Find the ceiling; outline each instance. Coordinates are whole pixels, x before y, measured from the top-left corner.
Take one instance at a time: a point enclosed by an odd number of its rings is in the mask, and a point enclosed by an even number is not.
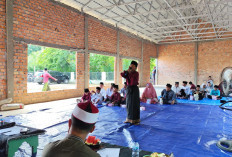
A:
[[[232,38],[232,15],[232,0],[55,0],[77,9],[83,12],[91,15],[99,19],[112,24],[117,27],[125,30],[156,43],[160,44],[167,43],[172,43],[196,41],[224,39]]]

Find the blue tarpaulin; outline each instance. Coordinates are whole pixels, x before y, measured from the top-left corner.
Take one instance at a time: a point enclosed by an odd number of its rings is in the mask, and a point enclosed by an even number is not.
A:
[[[174,153],[175,157],[203,157],[232,156],[232,153],[226,152],[221,150],[216,146],[216,142],[221,139],[232,139],[232,112],[220,109],[217,105],[205,105],[200,103],[200,101],[191,104],[187,99],[185,104],[184,102],[174,105],[154,105],[140,104],[146,107],[146,111],[141,111],[141,124],[136,126],[122,123],[126,118],[126,109],[118,107],[106,107],[106,106],[99,108],[100,112],[99,120],[96,124],[96,130],[91,134],[100,138],[102,142],[124,146],[130,146],[131,141],[139,141],[140,149],[153,152],[163,152],[167,154]],[[68,120],[76,103],[72,104],[67,104],[59,105],[55,108],[50,108],[39,111],[32,112],[15,116],[9,116],[4,119],[9,122],[15,121],[18,125],[19,124],[46,130],[47,132],[43,135],[39,136],[39,141],[38,156],[40,156],[45,145],[50,142],[62,139],[67,135],[68,125]],[[23,156],[28,156],[30,153],[30,149],[26,149],[26,144],[17,153]]]

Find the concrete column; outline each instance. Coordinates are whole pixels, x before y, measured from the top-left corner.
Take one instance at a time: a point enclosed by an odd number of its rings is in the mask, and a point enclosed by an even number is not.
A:
[[[6,0],[6,21],[7,39],[7,98],[13,98],[14,94],[14,62],[13,58],[14,58],[13,34],[13,1],[11,0]]]
[[[120,33],[118,29],[117,34],[117,48],[116,63],[116,68],[115,66],[116,72],[116,77],[115,75],[116,80],[116,84],[120,85],[118,84],[120,84],[119,79],[120,81],[120,73],[119,69],[120,65],[120,52],[119,45],[120,41],[119,43],[120,39],[120,34],[118,33]]]
[[[195,56],[194,61],[194,67],[195,65],[194,72],[194,81],[195,85],[197,85],[198,75],[198,42],[195,42],[195,49],[194,53],[195,51],[194,56]]]
[[[142,44],[141,49],[141,60],[140,65],[139,78],[139,83],[140,85],[138,86],[142,87],[143,85],[143,56],[144,46],[143,48],[144,44],[143,45],[144,41],[142,40],[141,46]]]
[[[84,25],[85,29],[84,27],[85,31],[85,52],[84,59],[85,57],[84,66],[85,71],[84,78],[84,88],[88,88],[89,86],[89,59],[88,44],[88,18],[89,17],[85,16],[85,27]]]
[[[158,85],[158,63],[159,49],[159,45],[156,45],[156,50],[157,54],[156,59],[156,73],[155,80],[155,84]]]

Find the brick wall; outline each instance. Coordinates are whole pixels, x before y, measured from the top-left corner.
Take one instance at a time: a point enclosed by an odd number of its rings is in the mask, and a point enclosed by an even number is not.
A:
[[[121,32],[119,36],[120,40],[119,45],[120,55],[125,56],[140,58],[141,58],[141,54],[142,42],[139,40],[135,38],[131,37],[128,36],[122,33]]]
[[[90,18],[89,17],[88,24],[88,38],[89,50],[94,50],[103,51],[111,53],[116,53],[117,51],[117,31],[110,28],[101,24],[101,23]]]
[[[203,81],[208,79],[208,76],[212,76],[213,79],[215,84],[219,84],[221,74],[224,68],[228,67],[232,67],[232,40],[225,40],[225,41],[205,42],[201,42],[199,43],[198,52],[198,58],[199,56],[198,63],[198,83],[202,83]]]
[[[13,28],[14,32],[14,36],[17,37],[55,44],[64,45],[76,48],[84,48],[84,16],[76,12],[47,0],[14,0],[14,23]]]
[[[188,81],[194,81],[194,52],[195,44],[193,43],[187,43],[183,44],[163,45],[159,45],[158,65],[158,84],[163,85],[169,83],[173,84],[177,81],[181,82],[185,80]]]
[[[42,46],[45,44],[45,46],[53,45],[62,46],[73,48],[84,48],[84,15],[67,7],[65,7],[53,2],[45,0],[15,0],[13,10],[13,24],[14,46],[14,102],[21,102],[25,104],[49,101],[80,96],[83,94],[84,84],[84,63],[90,60],[84,61],[84,53],[78,53],[76,57],[77,63],[77,89],[32,93],[27,93],[27,47],[29,43],[37,43]],[[110,53],[116,53],[117,43],[117,31],[89,17],[89,26],[88,30],[89,46],[89,50],[104,51]],[[0,100],[6,98],[6,43],[5,2],[1,0],[0,5],[0,36],[1,34],[0,51]],[[123,56],[141,58],[141,40],[120,32],[120,55]],[[154,48],[147,46],[144,50],[148,52],[144,58],[146,60],[153,55]],[[147,80],[149,76],[145,69],[143,79]],[[149,64],[144,64],[144,66],[138,68],[149,69]],[[120,64],[119,71],[122,72],[122,59],[119,60]],[[122,78],[119,76],[120,87],[122,87]],[[25,42],[18,40],[22,38]]]
[[[5,14],[6,10],[5,5],[6,5],[5,0],[1,0],[3,1],[0,1],[0,100],[6,98],[6,19]]]
[[[141,82],[141,86],[145,86],[149,81],[150,83],[150,59],[151,57],[155,58],[157,57],[156,46],[156,45],[152,43],[144,42],[143,45],[143,77]]]

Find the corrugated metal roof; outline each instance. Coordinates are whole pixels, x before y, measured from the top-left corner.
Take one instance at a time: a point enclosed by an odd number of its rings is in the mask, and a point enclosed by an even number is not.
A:
[[[232,34],[231,30],[232,24],[232,17],[230,16],[232,13],[232,0],[56,0],[58,1],[75,8],[83,12],[91,15],[101,20],[105,21],[125,30],[156,43],[170,43],[192,41],[197,41],[217,39],[225,39],[232,38]]]

